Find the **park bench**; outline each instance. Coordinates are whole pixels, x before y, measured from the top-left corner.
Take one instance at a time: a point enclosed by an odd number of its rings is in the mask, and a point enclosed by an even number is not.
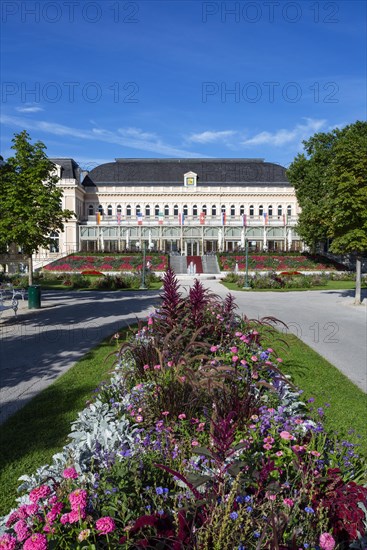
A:
[[[21,288],[18,289],[13,287],[14,286],[8,283],[2,284],[0,284],[0,299],[6,299],[9,294],[11,294],[13,299],[18,297],[23,299],[22,300],[24,301],[25,297],[25,289]]]
[[[14,312],[15,316],[17,316],[18,304],[18,300],[15,298],[10,298],[8,299],[5,297],[0,296],[0,319],[1,317],[3,312],[7,310],[11,310],[11,308]]]

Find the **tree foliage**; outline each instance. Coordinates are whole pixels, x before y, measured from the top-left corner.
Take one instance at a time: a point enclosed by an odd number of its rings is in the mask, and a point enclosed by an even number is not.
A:
[[[0,249],[14,243],[22,248],[24,254],[30,256],[41,247],[48,247],[52,241],[50,237],[51,232],[63,231],[63,222],[73,217],[73,211],[63,210],[61,204],[62,190],[57,187],[58,177],[55,171],[55,166],[48,158],[45,152],[46,146],[41,142],[31,143],[31,139],[26,130],[14,135],[12,148],[15,152],[14,156],[7,159],[0,167]]]
[[[357,255],[357,264],[359,261],[359,256],[367,251],[367,122],[358,121],[341,129],[335,129],[328,133],[317,133],[304,143],[305,153],[297,155],[287,172],[290,182],[294,185],[298,202],[302,209],[297,227],[298,233],[303,240],[314,249],[316,244],[327,239],[331,240],[330,251],[343,254],[350,253]],[[359,263],[357,269],[361,268]]]

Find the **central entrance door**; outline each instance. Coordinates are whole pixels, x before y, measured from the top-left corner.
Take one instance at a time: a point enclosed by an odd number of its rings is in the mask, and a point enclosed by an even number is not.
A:
[[[186,242],[186,255],[189,256],[199,256],[200,254],[200,245],[199,241],[193,240],[189,240],[187,241]]]

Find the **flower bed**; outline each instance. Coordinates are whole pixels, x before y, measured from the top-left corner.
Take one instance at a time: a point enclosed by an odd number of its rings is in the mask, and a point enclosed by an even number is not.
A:
[[[173,272],[167,271],[165,278],[162,305],[130,340],[117,347],[115,372],[110,382],[100,387],[93,402],[81,413],[72,427],[69,444],[54,459],[53,464],[39,469],[33,476],[23,476],[19,506],[3,522],[6,529],[0,540],[0,548],[16,549],[77,548],[125,549],[160,548],[176,550],[213,549],[283,550],[364,548],[367,541],[364,535],[367,518],[367,490],[361,483],[366,480],[365,464],[358,458],[355,447],[347,442],[338,443],[325,432],[322,424],[323,410],[319,409],[315,418],[311,418],[301,395],[280,372],[281,358],[270,348],[263,348],[258,328],[236,316],[234,300],[229,294],[222,303],[212,296],[196,281],[187,298],[182,298]]]
[[[290,270],[336,270],[335,264],[331,262],[327,263],[324,259],[321,263],[320,258],[316,257],[302,255],[298,256],[292,255],[264,255],[250,254],[248,257],[248,269],[258,271],[269,270],[281,271]],[[222,255],[218,258],[221,271],[234,271],[237,263],[239,270],[244,271],[246,267],[246,259],[244,255]]]
[[[105,272],[110,272],[127,271],[125,272],[136,271],[142,264],[142,254],[132,255],[124,255],[106,256],[102,255],[86,256],[73,254],[55,261],[44,267],[44,270],[54,272],[71,272],[80,273],[84,271],[95,270]],[[150,254],[146,256],[146,262],[149,262],[151,271],[166,271],[168,264],[168,260],[167,256],[158,254]]]

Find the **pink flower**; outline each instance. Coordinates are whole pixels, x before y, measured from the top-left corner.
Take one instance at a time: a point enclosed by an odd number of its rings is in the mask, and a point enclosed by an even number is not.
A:
[[[239,356],[233,355],[232,358],[232,362],[237,362],[239,358],[237,357]]]
[[[89,537],[90,533],[90,529],[84,529],[79,533],[78,538],[77,536],[79,542],[81,542],[85,540]]]
[[[96,521],[96,527],[98,531],[99,530],[101,535],[105,535],[115,530],[116,526],[114,521],[111,517],[107,516],[106,517],[102,517]]]
[[[15,550],[17,543],[16,539],[14,537],[7,533],[6,533],[0,537],[0,549],[3,550]]]
[[[247,364],[246,360],[243,359],[240,361],[241,365],[246,366]]]
[[[279,358],[275,359],[278,360],[276,361],[280,363],[283,362],[283,359]]]
[[[179,377],[180,380],[183,384],[186,380],[186,376],[183,376]]]
[[[154,366],[154,370],[160,370],[161,369],[161,365],[159,364],[155,365]]]
[[[301,446],[297,444],[298,445],[295,445],[291,446],[291,448],[295,453],[299,453],[304,452],[305,448],[304,446]]]
[[[19,520],[14,526],[13,528],[16,533],[18,542],[22,542],[29,537],[31,533],[28,525],[25,520]]]
[[[276,494],[272,494],[268,492],[267,491],[265,496],[270,500],[273,501],[277,500],[276,499]]]
[[[280,457],[284,454],[283,453],[282,451],[278,451],[274,454],[276,454],[276,456]]]
[[[29,495],[30,499],[33,503],[37,503],[41,498],[45,498],[46,497],[51,493],[51,491],[50,487],[46,485],[43,485],[39,487],[32,490]]]
[[[283,503],[287,506],[291,508],[294,504],[294,501],[292,499],[288,498],[284,498],[283,501]]]
[[[72,510],[68,515],[68,521],[70,524],[79,522],[80,520],[85,518],[86,514],[83,508],[79,510]]]
[[[69,523],[69,515],[70,514],[66,513],[62,515],[60,519],[60,523],[64,525],[67,523]]]
[[[206,422],[201,422],[197,427],[197,431],[200,432],[204,431],[205,423]]]
[[[199,442],[197,440],[193,440],[191,443],[191,445],[195,447],[195,446],[199,446]]]
[[[148,325],[152,325],[153,324],[153,320],[152,317],[149,317],[148,321]]]
[[[251,360],[255,362],[259,360],[258,359],[256,355],[252,355],[254,356],[251,356]]]
[[[172,361],[168,361],[167,364],[168,367],[172,367],[173,366],[173,362]]]
[[[162,414],[164,416],[168,416],[169,415],[169,411],[163,411]]]
[[[268,450],[272,449],[272,445],[269,443],[267,443],[263,445],[263,448],[267,450]]]
[[[49,523],[50,521],[50,523],[54,522],[57,517],[59,513],[61,513],[63,507],[63,503],[62,502],[58,502],[54,504],[54,505],[49,512],[48,512],[46,517]]]
[[[258,379],[259,377],[259,375],[256,371],[252,373],[251,376],[252,379]]]
[[[68,496],[71,506],[72,511],[78,510],[81,508],[85,508],[87,503],[87,493],[85,490],[77,489]]]
[[[319,542],[320,546],[322,550],[333,550],[335,546],[335,541],[333,537],[328,533],[324,533],[320,535]]]
[[[235,353],[234,354],[238,352],[238,348],[235,346],[234,346],[230,348],[231,353]]]
[[[73,466],[69,468],[65,469],[62,474],[65,479],[76,479],[78,478],[78,474]]]
[[[186,419],[186,414],[184,413],[182,413],[178,415],[178,417],[181,421],[182,420]]]
[[[210,351],[212,352],[216,352],[218,350],[218,346],[213,346],[215,345],[211,346]]]
[[[272,436],[268,436],[264,438],[263,441],[265,443],[272,443],[274,442],[274,438],[270,437]]]
[[[34,533],[31,537],[26,540],[23,547],[23,550],[47,550],[47,540],[45,535],[38,533]]]
[[[142,415],[137,415],[135,420],[137,420],[135,421],[139,423],[143,422],[144,419]]]
[[[318,451],[314,450],[312,450],[311,452],[311,456],[312,455],[316,457],[319,457],[320,455],[320,453]]]
[[[38,505],[36,504],[32,504],[28,505],[25,505],[24,509],[25,515],[25,517],[28,517],[36,515],[38,512]]]
[[[280,436],[282,439],[289,440],[293,440],[295,439],[294,436],[293,436],[287,431],[282,431],[281,433],[280,431]]]
[[[145,364],[143,367],[144,371],[150,370],[148,369],[150,368],[148,364]]]

